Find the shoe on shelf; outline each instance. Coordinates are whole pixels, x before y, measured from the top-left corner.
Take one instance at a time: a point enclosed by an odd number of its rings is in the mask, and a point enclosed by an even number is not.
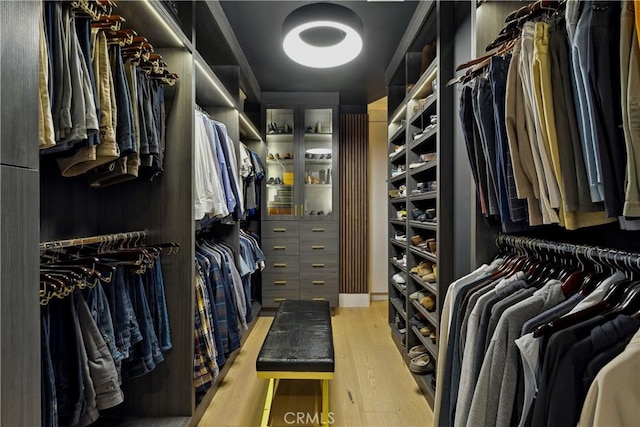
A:
[[[425,327],[420,328],[420,332],[423,336],[427,337],[428,335],[429,337],[433,334],[435,338],[435,329],[434,327],[430,325],[423,326]]]
[[[273,154],[274,153],[269,153],[267,157],[267,160],[274,160],[275,158]]]
[[[268,180],[267,184],[271,185],[275,184],[275,180],[274,177],[272,177]]]
[[[280,156],[279,153],[276,153],[275,155],[275,159],[280,160]]]
[[[436,282],[436,275],[434,272],[430,272],[421,276],[421,279],[425,282],[427,282],[431,283]]]
[[[413,210],[412,208],[412,215],[415,221],[416,220],[417,220],[419,216],[424,214],[426,213],[422,210],[418,208],[414,208]]]
[[[401,233],[397,233],[394,235],[394,239],[398,241],[406,241],[406,235]]]
[[[290,153],[285,153],[284,158],[285,159],[293,159],[293,155]]]
[[[405,278],[399,273],[397,273],[392,276],[392,279],[395,283],[400,284],[405,284],[406,282]]]
[[[424,345],[418,345],[413,347],[409,350],[408,355],[412,359],[420,356],[428,352]]]
[[[436,343],[437,339],[436,340],[436,335],[435,331],[429,334],[429,337],[434,344]]]
[[[420,303],[427,311],[431,312],[435,311],[435,299],[432,295],[427,295],[420,299]]]
[[[425,153],[420,155],[420,160],[424,162],[428,162],[436,160],[437,156],[437,154],[435,153]]]
[[[411,359],[410,366],[410,371],[414,373],[424,375],[432,373],[434,370],[434,365],[429,354],[424,354],[415,358]]]
[[[282,185],[283,183],[281,179],[282,178],[277,177],[275,180],[274,184],[278,185]]]
[[[417,291],[409,295],[409,297],[411,300],[415,300],[420,301],[427,296],[426,295],[424,292],[420,291]]]
[[[418,246],[425,241],[423,239],[420,235],[416,235],[412,237],[411,236],[411,241],[412,245],[417,246]]]
[[[412,169],[418,168],[424,165],[426,163],[424,162],[414,162],[409,165],[409,168]]]

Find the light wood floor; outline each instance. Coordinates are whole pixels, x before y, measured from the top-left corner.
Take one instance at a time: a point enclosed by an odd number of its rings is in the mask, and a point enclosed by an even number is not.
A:
[[[344,308],[336,310],[336,314],[332,319],[336,360],[335,377],[330,384],[330,409],[336,427],[419,426],[433,426],[433,414],[397,350],[392,340],[387,322],[387,302],[373,302],[370,308]],[[199,425],[203,427],[242,426],[259,426],[268,382],[256,377],[255,360],[273,318],[263,316],[258,321],[217,392]],[[315,382],[281,382],[272,412],[272,426],[290,426],[309,425],[296,423],[296,412],[309,413],[312,421],[316,411],[320,412],[313,394],[320,391]]]

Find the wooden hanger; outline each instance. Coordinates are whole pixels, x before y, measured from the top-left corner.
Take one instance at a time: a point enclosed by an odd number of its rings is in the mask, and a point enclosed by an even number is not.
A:
[[[531,17],[538,13],[550,10],[557,10],[559,3],[557,0],[540,0],[536,2],[522,7],[511,13],[505,18],[505,22],[509,23],[508,22],[525,17]]]

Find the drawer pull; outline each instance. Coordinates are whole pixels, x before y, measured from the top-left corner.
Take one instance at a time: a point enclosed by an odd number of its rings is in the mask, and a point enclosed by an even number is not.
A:
[[[286,232],[286,228],[275,228],[274,227],[273,232]]]
[[[275,268],[286,268],[287,265],[284,263],[274,263],[273,266]]]
[[[318,245],[316,246],[312,246],[312,250],[324,250],[325,248],[325,246],[323,245]]]
[[[312,281],[312,285],[324,285],[325,283],[325,281]]]
[[[274,281],[274,285],[278,286],[282,286],[287,284],[287,282],[285,281]]]
[[[323,232],[326,230],[323,228],[314,228],[313,227],[312,232]]]
[[[286,246],[275,246],[274,245],[273,250],[286,250]]]
[[[318,298],[314,298],[311,300],[316,301],[324,301],[325,299],[326,298],[316,297]]]
[[[287,299],[285,298],[274,298],[274,300],[272,300],[276,303],[279,303],[284,301]]]
[[[325,266],[325,264],[312,264],[312,267],[315,268],[324,268]]]

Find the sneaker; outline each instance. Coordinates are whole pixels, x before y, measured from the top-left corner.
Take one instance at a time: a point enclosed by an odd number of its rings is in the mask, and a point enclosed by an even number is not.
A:
[[[419,345],[411,348],[408,353],[408,356],[412,358],[413,359],[418,357],[428,352],[424,345]]]
[[[399,273],[396,273],[396,274],[392,276],[392,280],[397,283],[400,284],[405,284],[406,282],[405,278]]]
[[[411,163],[409,167],[410,169],[414,169],[422,166],[426,163],[424,162],[418,162],[414,163]]]
[[[402,241],[406,242],[406,235],[404,234],[400,234],[396,233],[394,237],[394,239],[398,241]]]
[[[423,354],[419,356],[412,359],[410,363],[410,370],[415,373],[423,375],[429,374],[434,371],[434,365],[429,354]]]
[[[417,291],[409,295],[409,297],[411,300],[415,300],[420,301],[426,297],[426,295],[424,292],[420,291]]]

